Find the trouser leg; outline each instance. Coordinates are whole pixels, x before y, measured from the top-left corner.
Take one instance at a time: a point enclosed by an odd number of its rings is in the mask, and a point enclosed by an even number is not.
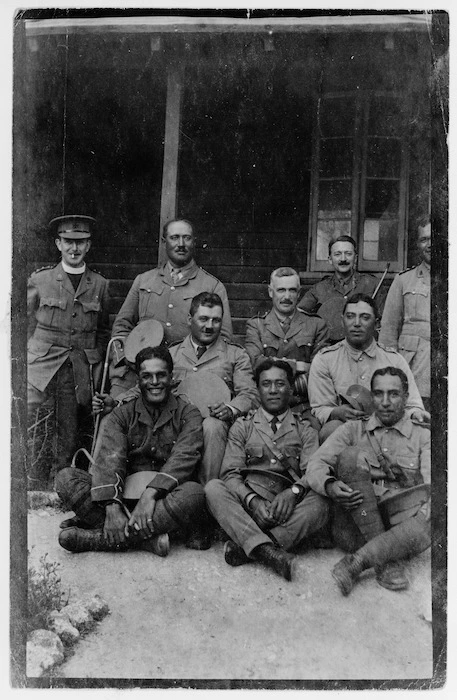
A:
[[[48,423],[44,422],[40,425],[36,425],[39,415],[38,410],[47,398],[46,392],[42,392],[37,389],[28,383],[27,388],[28,433],[27,474],[27,485],[28,489],[41,489],[47,487],[51,465],[43,458],[39,456],[44,443],[44,436]]]
[[[362,561],[364,569],[372,567],[381,568],[389,561],[395,561],[416,555],[426,550],[431,545],[430,524],[422,514],[418,513],[417,515],[401,523],[378,535],[365,544],[356,552],[356,556]]]
[[[360,491],[363,497],[363,501],[361,505],[347,512],[366,540],[371,539],[385,530],[383,522],[377,505],[377,501],[371,481],[370,469],[364,458],[363,453],[357,448],[348,448],[339,455],[336,471],[338,478],[355,490]]]
[[[319,444],[321,445],[339,426],[343,425],[343,422],[339,420],[330,420],[322,426],[322,427],[319,431]]]
[[[68,359],[58,371],[53,379],[53,387],[55,394],[56,435],[55,446],[55,458],[53,472],[53,476],[61,470],[70,466],[72,458],[78,446],[78,405],[75,390],[75,383],[72,364]]]
[[[200,482],[204,485],[210,480],[219,478],[221,467],[226,445],[229,428],[228,423],[211,417],[208,417],[203,420],[203,441],[204,445],[199,475]]]
[[[111,364],[109,368],[110,389],[110,393],[113,398],[117,398],[118,396],[134,386],[137,382],[138,378],[134,371],[125,365],[115,367]]]
[[[331,503],[330,507],[332,512],[331,525],[331,534],[333,542],[336,546],[344,551],[353,553],[365,543],[365,539],[360,530],[356,525],[349,512],[345,510],[335,503]]]
[[[208,482],[205,487],[205,493],[209,510],[232,540],[242,547],[248,557],[258,545],[266,543],[271,544],[272,540],[266,533],[262,531],[242,505],[238,497],[227,488],[223,481],[215,479]]]
[[[199,484],[194,482],[187,482],[178,486],[163,499],[158,500],[155,507],[152,522],[155,533],[159,534],[167,532],[173,532],[180,529],[191,530],[200,526],[206,520],[205,500],[203,487]]]
[[[93,502],[91,498],[91,489],[92,479],[90,474],[83,470],[75,468],[65,468],[58,472],[55,481],[55,489],[63,503],[69,510],[73,510],[83,524],[93,527],[99,527],[103,526],[105,518],[105,511],[103,507]]]
[[[289,551],[299,544],[302,540],[325,525],[328,517],[329,508],[327,500],[313,491],[309,491],[303,500],[296,505],[292,514],[285,524],[274,527],[270,530],[270,534],[280,546]]]

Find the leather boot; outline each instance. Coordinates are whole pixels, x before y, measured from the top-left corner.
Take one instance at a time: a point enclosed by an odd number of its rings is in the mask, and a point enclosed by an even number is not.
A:
[[[246,555],[243,549],[239,545],[229,539],[224,545],[224,558],[227,564],[235,567],[246,564],[252,560]]]
[[[62,530],[59,534],[58,540],[60,545],[65,549],[72,552],[97,551],[126,551],[130,547],[129,543],[117,544],[110,544],[104,537],[102,529],[98,529],[88,530],[76,527],[70,527]]]
[[[288,581],[291,581],[293,576],[296,562],[295,556],[281,549],[272,543],[265,543],[257,546],[252,553],[252,557],[266,566],[270,568]]]
[[[404,564],[399,561],[390,561],[382,567],[375,566],[376,575],[376,579],[379,584],[385,588],[391,590],[404,590],[410,586],[405,574]]]
[[[170,549],[170,542],[168,533],[164,533],[162,534],[156,535],[149,538],[138,543],[137,547],[142,550],[150,552],[156,554],[157,556],[164,557],[168,556]]]
[[[351,591],[358,577],[366,567],[365,568],[363,560],[357,553],[347,555],[335,565],[332,571],[332,576],[336,581],[343,595],[348,595]]]

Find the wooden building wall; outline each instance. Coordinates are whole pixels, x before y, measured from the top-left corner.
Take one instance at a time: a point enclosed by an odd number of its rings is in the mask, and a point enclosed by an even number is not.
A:
[[[271,43],[258,35],[161,36],[100,34],[39,37],[27,43],[25,71],[28,111],[24,136],[27,146],[27,230],[29,271],[59,258],[47,231],[47,221],[60,214],[77,212],[93,215],[99,222],[90,257],[94,267],[112,281],[112,315],[117,312],[135,275],[157,265],[164,143],[167,69],[171,63],[182,66],[184,86],[181,110],[178,178],[177,214],[196,222],[198,263],[226,284],[238,337],[244,334],[245,319],[268,308],[267,282],[272,268],[288,264],[302,271],[307,267],[312,135],[320,90],[352,90],[383,89],[407,91],[415,109],[410,125],[409,218],[410,240],[414,240],[416,221],[429,195],[429,127],[430,57],[424,34],[318,34],[275,35]],[[305,287],[320,279],[321,274],[304,274]],[[411,243],[408,263],[414,263],[414,251]]]

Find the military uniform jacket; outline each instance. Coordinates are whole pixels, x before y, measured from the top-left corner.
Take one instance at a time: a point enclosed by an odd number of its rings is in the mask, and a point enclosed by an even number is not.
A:
[[[372,414],[367,421],[349,421],[335,430],[310,458],[306,474],[306,481],[313,490],[322,495],[326,496],[325,485],[330,476],[335,478],[335,467],[342,451],[349,447],[359,447],[363,453],[364,462],[370,467],[380,468],[380,462],[367,435],[369,432],[373,437],[372,442],[380,447],[381,454],[388,456],[401,468],[408,487],[423,483],[430,484],[430,431],[428,427],[417,423],[404,416],[394,425],[389,427],[382,424],[376,415]],[[385,482],[385,486],[395,487],[398,482]]]
[[[379,339],[382,343],[393,347],[399,351],[409,364],[417,383],[421,396],[430,397],[430,269],[423,261],[419,266],[401,273],[395,277],[388,292],[383,312]]]
[[[266,446],[265,440],[270,443],[274,451],[278,451],[285,456],[293,469],[300,477],[296,482],[305,485],[304,476],[310,456],[318,448],[318,438],[317,433],[308,422],[298,417],[288,410],[276,433],[272,431],[269,423],[262,410],[258,408],[253,414],[238,419],[230,429],[225,453],[221,469],[221,478],[229,489],[239,497],[242,501],[253,492],[251,488],[245,484],[244,476],[239,471],[251,467],[280,472],[286,470]]]
[[[181,381],[191,374],[197,374],[202,371],[213,373],[224,380],[231,392],[231,397],[230,405],[241,413],[245,413],[259,405],[259,399],[248,354],[243,348],[220,337],[213,343],[198,360],[189,334],[181,343],[173,345],[170,350],[174,365],[174,380]],[[214,403],[219,402],[219,397],[215,396]]]
[[[373,340],[370,346],[362,351],[354,349],[347,341],[343,340],[330,347],[322,349],[316,356],[311,365],[308,383],[308,390],[312,412],[322,424],[328,421],[332,410],[340,404],[339,395],[346,393],[351,384],[357,384],[370,389],[371,378],[375,370],[389,366],[393,366],[402,369],[408,378],[409,392],[407,407],[409,413],[416,408],[423,410],[423,403],[410,369],[404,358],[393,349],[382,346]]]
[[[192,479],[197,465],[200,459],[203,444],[202,419],[198,409],[171,394],[168,401],[162,409],[155,424],[140,395],[136,400],[124,403],[103,419],[91,469],[92,479],[91,497],[93,501],[101,502],[111,500],[121,502],[125,478],[131,474],[141,471],[153,471],[158,473],[151,476],[150,486],[164,493],[172,491],[177,485]]]
[[[318,313],[326,322],[331,340],[336,341],[343,339],[345,335],[341,317],[344,304],[349,297],[357,293],[364,293],[371,297],[378,283],[377,278],[371,275],[354,272],[348,285],[343,285],[335,273],[324,277],[321,281],[311,287],[304,295],[298,305],[299,308],[310,313]]]
[[[232,337],[232,323],[226,290],[222,283],[193,262],[182,270],[183,278],[174,284],[171,278],[168,263],[137,276],[113,324],[112,336],[127,336],[140,321],[147,319],[154,319],[162,323],[167,344],[182,340],[189,333],[188,316],[192,298],[203,291],[219,294],[223,303],[223,313],[222,334],[228,338]],[[123,351],[119,351],[116,364],[123,358]]]
[[[273,309],[264,316],[252,318],[247,322],[245,346],[251,360],[253,367],[266,357],[274,357],[299,360],[309,364],[317,352],[330,341],[326,324],[320,317],[296,311],[293,317],[289,328],[285,333],[276,314]]]
[[[54,375],[69,356],[73,364],[76,384],[82,392],[83,387],[89,391],[89,365],[94,365],[103,361],[106,347],[109,337],[108,294],[108,281],[99,274],[87,267],[81,278],[76,292],[68,276],[60,263],[54,267],[35,272],[29,277],[27,293],[28,331],[28,380],[38,391],[44,391]]]

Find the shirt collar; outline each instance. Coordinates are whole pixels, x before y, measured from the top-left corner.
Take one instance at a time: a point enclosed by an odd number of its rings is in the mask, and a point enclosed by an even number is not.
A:
[[[408,438],[411,436],[412,430],[412,426],[411,419],[404,414],[402,418],[398,422],[391,426],[385,426],[379,419],[374,412],[369,418],[366,424],[366,429],[371,432],[378,428],[387,429],[395,429],[403,435]]]
[[[269,423],[270,423],[274,416],[268,412],[261,406],[260,408],[264,416]],[[278,422],[282,423],[289,409],[286,410],[286,411],[281,414],[276,416],[278,420]]]
[[[172,272],[180,273],[184,275],[188,270],[192,269],[195,264],[195,262],[193,258],[188,264],[182,267],[174,267],[168,259],[167,263],[170,274]]]
[[[68,274],[75,275],[82,274],[85,272],[86,268],[86,264],[85,262],[80,266],[77,268],[72,267],[68,265],[62,260],[61,262],[63,270]]]
[[[345,338],[344,342],[349,352],[353,356],[357,358],[361,356],[364,353],[373,358],[376,356],[376,350],[377,344],[373,337],[371,344],[367,348],[363,350],[359,350],[351,346]]]

